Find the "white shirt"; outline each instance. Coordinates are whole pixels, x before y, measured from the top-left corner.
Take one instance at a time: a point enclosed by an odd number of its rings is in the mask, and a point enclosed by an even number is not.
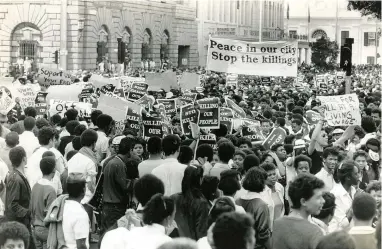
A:
[[[246,214],[246,212],[244,208],[242,206],[238,205],[235,204],[235,200],[234,198],[230,196],[225,196],[228,197],[235,205],[235,211],[239,213]]]
[[[152,172],[152,174],[156,176],[163,181],[165,189],[165,194],[166,196],[170,196],[174,194],[179,193],[182,191],[181,184],[184,174],[184,172],[187,167],[186,165],[179,163],[177,159],[173,158],[169,158],[164,160],[163,164],[162,164],[155,168]]]
[[[334,185],[336,184],[333,177],[333,174],[329,173],[323,166],[321,169],[315,176],[321,180],[325,183],[324,190],[324,191],[329,192],[333,189]]]
[[[129,235],[129,230],[123,227],[119,227],[117,228],[112,230],[106,233],[103,238],[102,241],[100,249],[120,249],[127,248],[129,242],[127,239]]]
[[[155,160],[145,160],[141,162],[138,166],[139,176],[141,177],[147,174],[150,174],[153,170],[154,169],[160,165],[163,164],[164,160],[162,159],[159,159]]]
[[[165,234],[165,228],[161,225],[157,224],[148,225],[143,227],[135,227],[131,230],[127,239],[128,245],[123,249],[156,249],[166,242],[173,241],[170,237]]]
[[[66,245],[68,249],[77,249],[76,240],[82,239],[86,238],[86,245],[89,249],[89,242],[88,237],[90,229],[90,224],[88,215],[83,206],[79,203],[75,201],[71,200],[66,200],[64,205],[62,226]]]
[[[73,173],[81,173],[86,177],[86,181],[95,183],[95,178],[97,174],[97,171],[95,163],[89,158],[81,153],[77,153],[69,160],[68,165],[68,174]],[[90,200],[93,195],[93,191],[92,193],[86,184],[86,190],[85,195],[81,203],[86,203]]]
[[[102,154],[106,154],[108,153],[109,143],[109,139],[103,131],[97,131],[98,137],[95,147],[95,148],[97,159],[99,163],[103,160],[102,155]]]
[[[347,211],[351,208],[355,193],[356,193],[356,190],[352,185],[351,190],[351,194],[348,193],[341,184],[335,184],[335,185],[331,191],[331,193],[333,193],[335,197],[335,202],[336,206],[333,219],[332,220],[329,224],[329,232],[339,231],[340,230],[348,228],[350,224],[346,216]]]
[[[44,153],[49,150],[45,147],[40,147],[28,158],[26,167],[25,168],[25,174],[28,181],[32,190],[33,186],[43,177],[40,167],[40,162]],[[49,151],[54,152],[56,159],[56,172],[52,180],[52,185],[55,189],[57,194],[58,195],[62,194],[62,187],[60,178],[60,174],[64,171],[66,166],[66,162],[61,154],[58,150],[54,148],[50,148]]]
[[[4,183],[5,178],[8,173],[8,167],[4,161],[0,159],[0,182],[2,181]],[[0,216],[3,215],[4,215],[5,208],[3,200],[3,198],[5,202],[5,189],[1,192],[0,193]]]
[[[27,158],[29,158],[33,153],[40,145],[37,137],[35,136],[33,132],[29,131],[25,131],[20,135],[19,136],[19,146],[22,146],[26,152]]]
[[[61,138],[66,136],[70,136],[70,134],[64,127],[60,133],[59,138],[60,140]]]

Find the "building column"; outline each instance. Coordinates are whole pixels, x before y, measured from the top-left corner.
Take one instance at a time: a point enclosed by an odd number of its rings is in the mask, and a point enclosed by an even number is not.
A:
[[[67,8],[67,0],[62,0],[61,3],[61,12],[60,31],[60,40],[61,38],[60,47],[60,56],[59,67],[63,70],[67,70],[67,57],[68,53],[67,46],[67,15],[68,17]]]
[[[298,64],[301,64],[301,60],[302,54],[301,56],[302,49],[300,48],[298,48]]]
[[[305,62],[307,65],[308,61],[308,48],[303,49],[305,50]]]

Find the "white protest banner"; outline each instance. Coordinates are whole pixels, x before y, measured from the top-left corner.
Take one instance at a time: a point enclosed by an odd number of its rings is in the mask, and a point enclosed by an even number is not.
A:
[[[121,76],[121,86],[124,91],[127,92],[133,83],[145,83],[145,78],[141,77]]]
[[[238,85],[238,74],[236,74],[230,73],[232,74],[227,74],[226,77],[226,87],[230,86],[232,88],[234,85],[237,89]]]
[[[105,95],[106,94],[101,94],[99,99],[98,101],[98,105],[97,109],[109,115],[116,121],[125,120],[128,107],[128,102],[124,100]]]
[[[47,111],[47,103],[46,98],[48,93],[46,92],[39,92],[36,97],[35,100],[35,106],[37,113],[37,118],[42,118]]]
[[[325,119],[330,126],[344,126],[357,125],[361,125],[361,115],[359,107],[359,102],[358,98],[356,94],[345,94],[347,95],[327,96],[316,96],[321,101],[321,105],[325,111]]]
[[[297,41],[278,41],[256,42],[252,42],[222,38],[210,37],[207,55],[207,70],[222,72],[250,75],[273,76],[271,77],[282,76],[297,77],[297,66],[298,62],[297,58],[298,54],[298,46]]]
[[[133,83],[132,82],[131,87],[126,94],[126,98],[129,100],[134,102],[135,101],[141,98],[146,94],[147,94],[148,84],[144,83],[142,83],[136,82],[138,83]]]
[[[200,109],[198,120],[198,124],[200,128],[217,129],[219,129],[220,123],[220,114],[219,99],[217,98],[205,98],[207,99],[202,99],[197,101],[198,104]]]
[[[58,85],[51,86],[47,89],[48,95],[47,94],[47,99],[48,103],[51,99],[57,99],[65,101],[78,101],[79,99],[79,95],[81,94],[83,87],[81,84],[71,84],[73,85],[68,85],[56,86]]]
[[[195,73],[185,72],[181,75],[181,76],[179,80],[179,84],[182,89],[193,89],[200,86],[200,79],[199,75]]]
[[[165,112],[166,116],[171,117],[175,115],[176,113],[176,99],[157,99],[157,101],[159,104],[163,104],[165,108]]]
[[[282,144],[283,143],[286,136],[287,135],[285,130],[279,127],[272,130],[272,131],[264,141],[262,144],[266,150],[268,150],[274,145],[280,143]]]
[[[177,99],[180,101],[181,105],[185,105],[187,104],[194,103],[196,99],[197,95],[197,93],[185,93]]]
[[[233,122],[234,112],[229,108],[222,108],[224,107],[220,108],[220,116],[221,120],[220,123],[226,125],[228,130],[229,134],[231,134],[233,129]]]
[[[232,100],[230,98],[226,97],[225,99],[227,106],[227,107],[232,109],[234,113],[234,116],[238,118],[245,118],[246,116],[246,115],[245,111]]]
[[[172,71],[165,71],[167,72],[159,73],[145,73],[146,82],[149,86],[149,90],[155,91],[159,91],[162,89],[166,91],[167,92],[171,90],[172,89],[178,89],[178,87],[176,73]]]
[[[6,87],[4,86],[0,86],[0,109],[1,111],[5,111],[7,113],[14,107],[16,103],[12,97],[11,91]]]
[[[18,87],[17,87],[14,92],[15,97],[18,97],[20,101],[20,106],[24,109],[29,106],[32,107],[36,106],[35,105],[35,101],[37,93],[34,90],[31,86],[22,85]]]
[[[143,130],[143,135],[144,139],[149,139],[150,137],[157,136],[161,138],[163,137],[163,131],[162,127],[163,125],[163,121],[161,117],[145,116],[146,115],[142,116]]]
[[[198,113],[193,104],[189,104],[180,107],[180,117],[181,129],[183,134],[188,137],[191,137],[191,124],[189,123],[197,123]]]
[[[73,83],[71,78],[72,78],[71,74],[66,71],[57,69],[45,68],[40,68],[38,72],[38,83],[42,86],[49,87],[47,86],[58,85],[70,85]]]
[[[49,104],[50,102],[49,108],[49,112],[50,116],[52,116],[56,114],[60,114],[61,117],[64,117],[65,112],[69,109],[73,108],[77,110],[79,114],[79,117],[90,117],[90,115],[92,111],[92,106],[90,103],[86,103],[75,101],[67,101],[56,99],[50,99]]]
[[[91,82],[97,90],[97,88],[100,88],[105,85],[110,85],[108,84],[115,86],[113,87],[118,87],[120,83],[119,84],[119,80],[115,79],[112,79],[104,77],[101,75],[94,74],[90,77],[89,82]]]

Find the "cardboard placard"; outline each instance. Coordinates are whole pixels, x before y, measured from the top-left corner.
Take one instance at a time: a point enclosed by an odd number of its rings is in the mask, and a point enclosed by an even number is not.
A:
[[[116,121],[125,120],[128,107],[128,102],[124,100],[117,98],[105,95],[106,94],[101,94],[100,99],[99,97],[98,105],[97,109],[109,115]]]
[[[38,92],[35,99],[35,109],[36,107],[37,114],[36,118],[42,118],[47,111],[47,105],[46,98],[48,93],[46,92]]]
[[[228,108],[232,109],[232,110],[234,113],[234,117],[239,118],[246,118],[246,114],[245,111],[232,100],[227,97],[225,97],[225,100]]]
[[[108,85],[113,85],[114,87],[118,87],[116,86],[120,85],[119,80],[115,79],[112,79],[104,77],[101,75],[94,74],[90,77],[89,82],[91,82],[97,90],[98,87],[99,89],[103,87],[101,86]]]
[[[166,116],[171,117],[175,115],[176,113],[176,99],[157,99],[157,102],[164,105],[165,111]]]
[[[150,112],[153,105],[155,101],[154,97],[150,97],[147,95],[142,96],[139,100],[138,100],[134,102],[136,104],[141,106],[146,110],[149,112]]]
[[[52,99],[54,99],[75,102],[79,100],[79,96],[81,93],[83,89],[83,85],[79,84],[73,84],[71,85],[65,85],[59,86],[55,85],[51,86],[47,89],[48,94],[47,97],[47,101],[49,101]]]
[[[42,86],[48,87],[54,85],[70,85],[73,83],[72,80],[72,75],[68,72],[63,70],[47,68],[40,68],[38,72],[38,77],[37,79],[39,84]]]
[[[118,89],[116,88],[113,93],[115,95],[123,99],[125,99],[125,93],[122,88],[118,88]]]
[[[330,126],[344,126],[357,125],[361,125],[361,115],[359,107],[359,102],[358,98],[356,94],[344,94],[346,95],[328,96],[316,96],[320,100],[325,112],[325,119]]]
[[[233,122],[234,114],[232,110],[233,109],[227,108],[222,108],[224,107],[220,108],[220,119],[221,119],[220,123],[226,125],[228,130],[228,133],[231,134],[232,134],[233,128]]]
[[[198,104],[200,109],[198,120],[198,124],[200,128],[217,129],[219,128],[220,124],[220,112],[219,99],[217,98],[205,98],[207,99],[202,99],[197,101]]]
[[[30,86],[25,85],[21,85],[15,88],[14,97],[19,98],[20,102],[19,102],[22,109],[24,109],[27,107],[34,107],[35,105],[35,101],[37,93],[37,92],[33,91],[35,90]]]
[[[49,112],[50,116],[52,116],[56,114],[60,114],[61,117],[64,117],[65,112],[69,109],[73,108],[77,110],[79,114],[79,117],[89,118],[92,111],[92,106],[90,103],[86,103],[75,101],[67,101],[54,99],[50,99],[49,106]]]
[[[148,84],[144,83],[133,83],[132,82],[131,87],[126,94],[126,98],[130,101],[134,101],[133,102],[141,98],[146,94],[147,94]]]
[[[238,85],[238,74],[227,74],[226,77],[226,87],[230,86],[232,88],[234,85],[237,89]]]
[[[135,103],[128,103],[128,108],[126,116],[127,124],[126,124],[128,129],[129,128],[134,130],[137,132],[139,132],[141,128],[142,110],[141,106],[140,106]]]
[[[143,130],[143,135],[144,139],[149,139],[150,137],[157,136],[161,138],[163,137],[163,130],[162,128],[163,122],[162,118],[158,117],[148,116],[142,116]]]
[[[319,87],[321,89],[327,89],[327,86],[326,79],[325,75],[316,75],[315,80],[316,87]]]
[[[99,92],[97,87],[96,92],[98,95],[99,97],[102,94],[111,95],[114,91],[116,87],[115,86],[111,84],[106,84],[108,85],[103,85],[100,89],[99,87]]]
[[[274,145],[279,143],[283,143],[286,136],[287,135],[285,130],[282,128],[279,127],[272,130],[272,131],[264,141],[262,144],[266,150],[268,150]]]
[[[258,75],[275,77],[282,76],[297,77],[298,52],[298,41],[277,41],[253,42],[224,38],[210,37],[208,47],[206,69],[212,71],[250,75]]]
[[[186,72],[185,71],[179,79],[179,86],[183,89],[193,89],[200,86],[200,79],[199,75],[195,73]]]
[[[305,112],[306,119],[309,125],[313,125],[319,123],[317,122],[321,119],[321,115],[315,111],[309,110]]]
[[[261,77],[261,82],[263,86],[267,86],[270,87],[271,85],[271,77]]]
[[[264,138],[261,132],[260,123],[259,121],[250,119],[243,119],[242,121],[243,127],[242,132],[242,136],[250,139],[252,141],[250,142],[255,142],[264,140]]]
[[[337,72],[336,75],[336,82],[339,83],[340,83],[345,80],[345,72]]]
[[[146,83],[145,78],[141,77],[134,77],[126,76],[122,76],[121,79],[121,87],[125,92],[129,92],[128,91],[133,83]]]
[[[191,122],[195,123],[197,122],[198,114],[198,113],[193,104],[189,104],[180,107],[180,120],[182,133],[186,136],[191,138],[192,137],[191,130]]]
[[[0,86],[0,109],[1,111],[5,111],[7,113],[14,107],[16,103],[12,97],[11,91],[6,87],[4,86]]]
[[[216,140],[216,135],[211,133],[210,134],[204,135],[200,135],[199,138],[197,142],[196,148],[202,144],[208,144],[215,150],[217,149]]]
[[[155,91],[159,91],[162,89],[166,91],[167,92],[171,90],[172,89],[178,89],[179,87],[178,88],[176,73],[172,71],[165,71],[167,72],[159,73],[145,73],[146,82],[149,86],[149,90]]]
[[[197,93],[185,93],[177,99],[180,101],[181,105],[186,105],[192,103],[192,105],[195,101],[197,96]]]

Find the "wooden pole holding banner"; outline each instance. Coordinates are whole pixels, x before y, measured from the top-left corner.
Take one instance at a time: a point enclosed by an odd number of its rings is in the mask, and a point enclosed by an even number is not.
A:
[[[345,76],[345,94],[350,94],[351,84],[351,76]]]

